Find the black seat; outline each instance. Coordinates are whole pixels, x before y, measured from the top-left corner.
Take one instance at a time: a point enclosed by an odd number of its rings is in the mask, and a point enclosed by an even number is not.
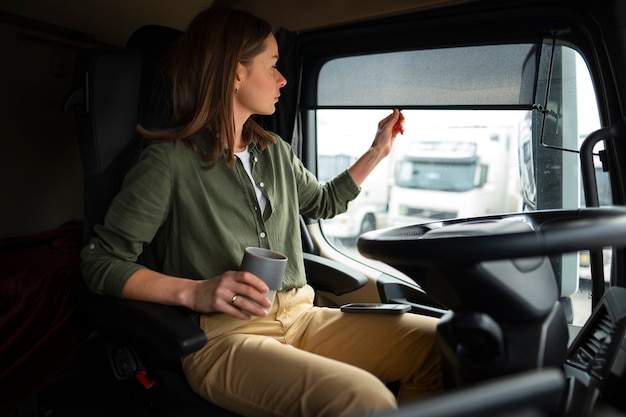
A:
[[[85,241],[90,237],[94,225],[102,222],[108,205],[119,189],[123,178],[147,144],[135,132],[137,120],[148,128],[165,127],[169,119],[169,88],[162,67],[164,53],[180,35],[180,31],[160,26],[148,26],[140,29],[131,37],[127,49],[100,49],[87,51],[79,60],[77,71],[78,86],[65,106],[76,110],[77,132],[84,172],[84,221]],[[232,416],[236,415],[207,402],[193,392],[186,381],[180,363],[180,358],[201,348],[207,341],[205,334],[190,318],[188,313],[172,307],[151,303],[101,296],[85,291],[83,307],[91,322],[106,344],[111,365],[118,379],[138,379],[145,387],[145,403],[165,415],[188,416]],[[340,295],[362,287],[368,281],[364,275],[350,268],[309,253],[305,257],[305,267],[311,284],[316,288]],[[138,262],[150,267],[155,267],[148,245]],[[309,240],[304,246],[306,250],[313,251]]]
[[[191,391],[180,368],[180,358],[201,348],[207,342],[206,335],[183,312],[168,306],[96,295],[84,290],[82,307],[104,343],[116,377],[121,380],[139,378],[146,384],[145,392],[138,396],[137,402],[152,405],[156,397],[160,400],[154,406],[165,412],[177,410],[182,415],[204,415],[231,416],[235,415],[208,403]],[[140,52],[125,50],[92,50],[80,58],[78,72],[81,84],[68,105],[78,110],[76,116],[79,144],[84,174],[84,225],[85,241],[90,237],[94,225],[102,222],[108,205],[119,189],[123,178],[145,146],[141,138],[134,134],[139,106],[142,57]],[[143,252],[141,263],[151,264],[147,251]]]

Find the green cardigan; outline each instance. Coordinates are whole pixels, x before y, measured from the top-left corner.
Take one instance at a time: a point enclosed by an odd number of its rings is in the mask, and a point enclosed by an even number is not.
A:
[[[254,144],[250,145],[253,178],[268,200],[264,212],[260,213],[253,186],[239,158],[234,166],[226,164],[224,159],[208,170],[198,154],[179,141],[150,145],[144,150],[139,161],[125,177],[121,190],[111,203],[103,224],[94,227],[94,235],[81,252],[83,278],[91,291],[121,297],[123,287],[130,276],[143,267],[135,262],[146,244],[152,242],[160,271],[173,276],[207,280],[226,271],[239,269],[245,246],[258,246],[271,249],[287,256],[289,260],[282,289],[301,287],[306,284],[299,225],[299,213],[311,218],[329,218],[346,210],[348,202],[355,198],[360,190],[346,171],[323,185],[307,170],[286,142],[279,139],[261,152]],[[208,134],[196,135],[196,144],[205,149],[210,138]]]

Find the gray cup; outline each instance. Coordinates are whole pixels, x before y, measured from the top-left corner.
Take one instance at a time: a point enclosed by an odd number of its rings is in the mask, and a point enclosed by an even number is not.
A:
[[[245,250],[240,270],[250,272],[256,275],[264,281],[270,290],[267,296],[273,304],[276,292],[281,289],[287,263],[287,257],[279,253],[264,248],[256,247],[247,247]]]

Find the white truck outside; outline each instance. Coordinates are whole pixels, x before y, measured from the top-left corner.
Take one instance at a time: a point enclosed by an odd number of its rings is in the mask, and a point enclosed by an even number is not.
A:
[[[382,161],[362,184],[360,194],[356,199],[349,203],[347,211],[336,216],[322,221],[324,233],[331,238],[341,239],[348,243],[354,243],[360,234],[386,226],[386,222],[388,178],[388,161]],[[318,160],[320,181],[323,182],[332,178],[337,174],[350,166],[357,159],[340,153],[339,155],[319,155]]]
[[[412,141],[404,154],[396,159],[394,180],[390,190],[388,220],[390,226],[396,226],[436,220],[517,211],[521,208],[521,204],[516,157],[516,144],[511,144],[510,129],[464,128],[448,128],[437,131],[429,132],[426,139]]]

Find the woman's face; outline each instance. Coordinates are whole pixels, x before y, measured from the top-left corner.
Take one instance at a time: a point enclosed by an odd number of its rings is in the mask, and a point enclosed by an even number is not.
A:
[[[246,118],[253,114],[267,115],[273,114],[280,95],[280,90],[287,82],[283,75],[279,72],[276,66],[278,59],[278,48],[276,40],[273,34],[270,34],[265,41],[266,47],[264,51],[255,57],[247,67],[239,63],[237,74],[236,87],[237,91],[234,97],[234,102],[235,112]]]

